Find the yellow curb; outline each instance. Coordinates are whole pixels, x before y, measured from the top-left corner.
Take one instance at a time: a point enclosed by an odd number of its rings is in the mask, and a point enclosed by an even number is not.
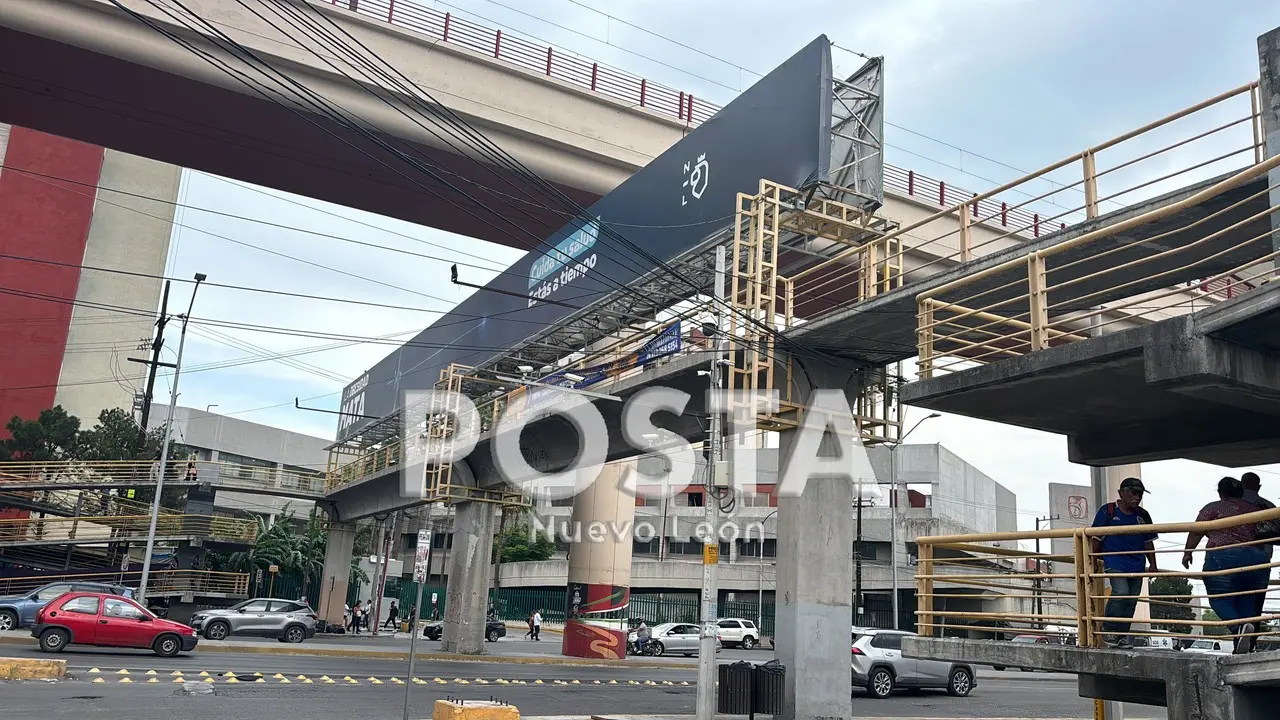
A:
[[[100,672],[99,668],[93,667],[95,668],[91,668],[88,672],[92,674],[100,673]]]
[[[157,675],[157,672],[153,669],[149,670],[144,674],[150,676]]]
[[[152,684],[157,683],[159,682],[157,678],[156,677],[152,677],[147,680],[147,683]]]
[[[310,679],[305,679],[301,681],[304,684],[313,684],[313,681]]]
[[[124,677],[118,682],[123,683],[132,683],[133,681],[128,677]]]
[[[215,683],[215,680],[211,677],[207,677],[202,681],[210,684]]]
[[[281,678],[279,682],[279,684],[291,684],[290,680],[286,678]]]
[[[122,675],[126,675],[130,674],[129,670],[125,669],[121,668],[123,669],[118,670],[116,674]]]
[[[15,680],[60,679],[66,676],[66,660],[10,658],[0,658],[0,680]]]
[[[104,679],[100,677],[97,677],[91,682],[96,683],[105,683]]]
[[[180,670],[176,670],[172,672],[171,671],[170,675],[176,677],[181,677],[185,674]]]
[[[281,679],[285,677],[282,673],[277,673],[272,676],[273,679]]]
[[[175,679],[174,677],[173,683],[178,684],[184,684],[185,682],[184,678],[180,677],[176,677]]]
[[[307,678],[304,674],[300,674],[295,677],[296,680],[306,680]]]
[[[253,682],[258,683],[265,683],[265,679],[261,677],[259,677]]]
[[[201,677],[209,677],[209,673],[206,671],[201,671],[198,676]]]
[[[229,684],[233,684],[241,682],[236,678],[234,677],[229,677],[226,681]]]

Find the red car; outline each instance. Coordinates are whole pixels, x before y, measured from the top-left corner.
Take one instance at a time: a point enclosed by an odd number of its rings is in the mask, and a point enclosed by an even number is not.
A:
[[[168,657],[193,650],[198,641],[195,631],[189,626],[159,618],[131,599],[106,593],[69,592],[46,604],[37,614],[31,635],[39,639],[41,649],[46,652],[59,652],[72,644],[111,647],[152,649],[158,655]]]

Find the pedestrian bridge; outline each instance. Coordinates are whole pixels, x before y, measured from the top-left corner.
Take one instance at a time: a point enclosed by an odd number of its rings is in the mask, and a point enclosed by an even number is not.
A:
[[[918,537],[917,624],[919,637],[904,639],[904,654],[910,657],[1078,674],[1082,697],[1168,707],[1169,718],[1213,718],[1217,720],[1249,720],[1273,717],[1280,690],[1280,637],[1255,630],[1257,623],[1275,623],[1280,614],[1262,609],[1270,574],[1280,563],[1267,561],[1260,564],[1216,570],[1175,570],[1184,551],[1182,544],[1157,541],[1158,572],[1117,573],[1104,570],[1091,540],[1136,532],[1178,537],[1183,533],[1202,534],[1280,518],[1280,508],[1212,521],[926,537]],[[1236,583],[1208,592],[1161,594],[1115,595],[1108,590],[1111,577],[1144,578],[1168,577],[1172,575],[1202,582],[1209,577]],[[1227,656],[1205,655],[1144,647],[1146,638],[1160,637],[1181,640],[1209,635],[1257,648],[1257,652]],[[1133,650],[1105,648],[1104,623],[1132,620]],[[1108,611],[1109,600],[1128,599],[1139,603],[1134,617],[1123,617]],[[1203,540],[1193,554],[1200,565],[1211,552],[1262,544],[1257,541],[1205,550]],[[977,606],[982,597],[1000,597],[1004,610],[982,612]],[[1013,643],[1008,640],[1019,634],[1045,636],[1048,644]],[[1194,609],[1206,601],[1222,619],[1202,619]],[[1153,624],[1151,607],[1176,608]],[[1034,552],[1017,548],[1043,542],[1048,551]],[[1015,547],[995,547],[994,542],[1015,543]]]

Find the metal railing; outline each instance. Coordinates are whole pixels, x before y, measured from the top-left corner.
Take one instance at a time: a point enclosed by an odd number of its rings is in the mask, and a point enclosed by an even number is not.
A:
[[[1019,633],[1055,637],[1062,643],[1101,648],[1107,641],[1129,636],[1140,646],[1143,638],[1181,636],[1213,635],[1234,640],[1266,634],[1257,625],[1280,619],[1280,614],[1261,612],[1272,569],[1280,566],[1272,561],[1271,538],[1188,548],[1156,545],[1152,551],[1100,551],[1103,538],[1137,534],[1167,535],[1182,533],[1202,536],[1280,519],[1280,508],[1202,522],[1135,525],[925,537],[918,537],[917,610],[919,633],[924,636],[1008,639]],[[1207,583],[1206,592],[1174,593],[1130,592],[1127,581],[1175,577]],[[1159,571],[1150,571],[1148,554],[1158,557],[1200,555],[1207,561],[1215,557],[1211,570],[1171,570],[1172,563],[1156,561]],[[1124,572],[1105,569],[1105,557],[1140,556],[1142,571]],[[1245,559],[1214,554],[1247,549],[1258,557]],[[1051,543],[1047,552],[1023,549],[1022,543]],[[1125,605],[1146,603],[1150,612],[1136,613]],[[1203,617],[1204,600],[1219,618]],[[1116,580],[1124,581],[1123,592],[1111,592]],[[992,542],[1012,543],[1015,547],[994,546]],[[1248,624],[1254,625],[1252,633],[1243,631]],[[954,567],[961,572],[943,572]]]
[[[109,542],[130,539],[144,538],[149,534],[151,515],[123,516],[48,517],[0,519],[0,543],[45,543],[72,542],[80,543]],[[156,537],[196,537],[240,543],[252,543],[256,537],[257,521],[216,516],[183,514],[179,515],[161,515],[157,518]]]
[[[918,369],[921,378],[1085,339],[1100,330],[1109,331],[1138,319],[1158,321],[1208,307],[1205,298],[1179,283],[1158,291],[1140,290],[1134,286],[1228,258],[1253,255],[1251,259],[1199,281],[1202,285],[1222,288],[1230,298],[1275,278],[1277,252],[1261,253],[1250,250],[1259,246],[1272,247],[1271,217],[1280,207],[1268,207],[1238,220],[1229,214],[1252,202],[1266,205],[1272,188],[1262,189],[1180,227],[1148,237],[1116,244],[1112,238],[1124,231],[1183,212],[1257,179],[1280,165],[1280,156],[1257,164],[1181,200],[990,267],[917,295]],[[1163,239],[1190,231],[1205,233],[1200,237],[1132,260],[1122,255],[1136,246],[1160,247]],[[1211,243],[1233,233],[1240,236],[1230,246],[1219,248]],[[991,287],[991,279],[1012,272],[1019,279]],[[1072,250],[1078,257],[1049,266],[1049,259]],[[1213,253],[1195,260],[1195,253],[1214,247]],[[1112,257],[1102,269],[1091,270],[1101,259]],[[1255,234],[1248,227],[1259,224],[1267,229]],[[1144,266],[1157,268],[1144,273]]]
[[[248,574],[186,569],[182,570],[153,570],[148,581],[148,595],[173,595],[190,593],[197,596],[206,595],[247,596],[250,578]],[[138,571],[121,572],[73,573],[0,578],[0,596],[23,594],[52,583],[61,582],[91,582],[138,587],[141,575]]]
[[[963,263],[1102,217],[1105,211],[1116,210],[1228,170],[1261,163],[1263,149],[1256,82],[1251,82],[1104,142],[986,192],[969,196],[949,196],[945,184],[937,183],[939,205],[950,202],[940,210],[885,234],[878,242],[899,244],[899,251],[880,260],[886,266],[896,264],[904,268],[904,288],[956,264]],[[847,288],[856,287],[863,269],[857,261],[862,248],[851,247],[792,276],[797,305],[807,307],[806,321],[848,307]],[[930,192],[917,190],[918,176],[894,169],[886,171],[886,186],[906,184],[912,198]],[[918,266],[903,262],[907,252],[924,252],[934,258]],[[1193,117],[1205,124],[1218,123],[1207,130],[1187,129],[1177,121]],[[1052,180],[1058,172],[1075,166],[1077,181],[1060,183]],[[1018,192],[1028,199],[1011,204],[996,197]],[[1226,104],[1247,97],[1250,106],[1237,112]],[[1114,157],[1113,165],[1102,167],[1099,159]],[[1048,183],[1049,190],[1037,189]]]
[[[595,92],[618,101],[682,120],[689,125],[696,125],[712,117],[720,108],[683,91],[679,91],[567,51],[531,42],[498,29],[488,28],[461,18],[450,12],[443,12],[413,0],[326,0],[329,4],[420,33],[433,39],[461,47],[511,64],[531,72]]]
[[[69,516],[83,517],[117,515],[150,514],[151,504],[119,496],[106,491],[58,489],[54,488],[35,490],[7,490],[0,483],[0,505],[27,505],[43,509],[52,509],[64,512]],[[159,509],[162,514],[181,514],[163,506]]]
[[[98,485],[113,487],[141,487],[155,483],[153,474],[158,470],[155,461],[70,461],[0,462],[0,490],[7,485],[16,486],[69,487],[91,487]],[[179,461],[167,464],[165,483],[191,483],[205,481],[226,489],[265,493],[275,490],[318,497],[324,492],[324,474],[318,471],[313,474],[277,468],[195,460],[196,474],[188,475],[187,463]]]

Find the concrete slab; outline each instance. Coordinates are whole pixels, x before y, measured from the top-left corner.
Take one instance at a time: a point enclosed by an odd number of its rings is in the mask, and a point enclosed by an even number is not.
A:
[[[1181,458],[1234,467],[1280,462],[1280,361],[1271,348],[1280,346],[1280,283],[1271,284],[1199,313],[1072,343],[905,385],[903,402],[921,407],[1066,435],[1072,462],[1101,466]]]

